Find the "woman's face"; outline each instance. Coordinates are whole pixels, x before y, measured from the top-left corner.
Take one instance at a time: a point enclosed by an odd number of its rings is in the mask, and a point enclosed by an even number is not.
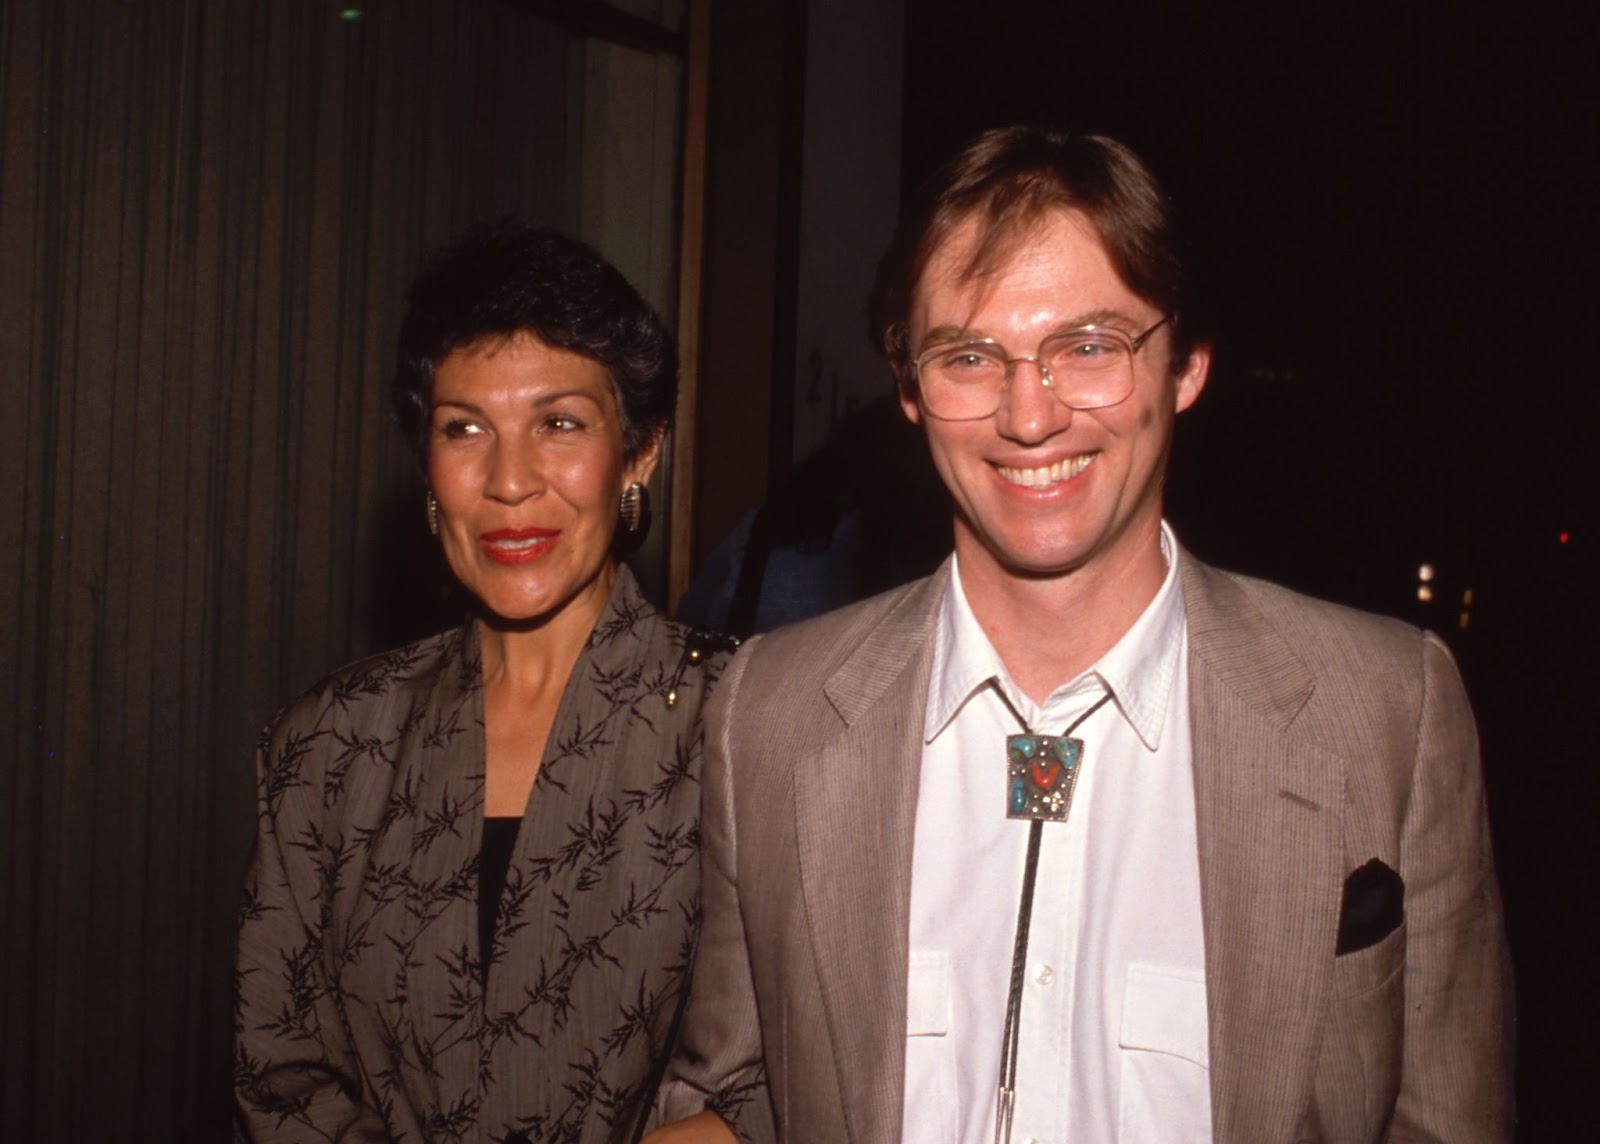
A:
[[[440,540],[452,572],[492,615],[513,623],[548,619],[574,605],[598,615],[612,584],[610,550],[622,490],[632,481],[647,481],[658,456],[659,440],[653,441],[631,462],[624,463],[622,424],[613,386],[604,367],[588,357],[546,345],[529,333],[485,340],[449,354],[435,371],[428,451],[428,477],[438,505]]]

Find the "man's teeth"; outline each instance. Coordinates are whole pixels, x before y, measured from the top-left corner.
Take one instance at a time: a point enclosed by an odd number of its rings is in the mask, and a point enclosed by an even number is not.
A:
[[[1041,488],[1070,478],[1082,472],[1094,459],[1095,453],[1088,453],[1065,459],[1049,466],[1034,468],[1018,468],[1000,467],[998,471],[1005,481],[1026,487]]]

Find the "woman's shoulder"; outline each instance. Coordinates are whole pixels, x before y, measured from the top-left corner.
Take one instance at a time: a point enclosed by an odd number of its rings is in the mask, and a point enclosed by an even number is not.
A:
[[[674,632],[674,642],[680,649],[668,698],[669,705],[677,703],[686,691],[692,689],[703,701],[709,694],[739,646],[739,641],[734,637],[668,620]]]
[[[327,816],[331,807],[348,799],[351,789],[369,789],[362,777],[374,772],[391,773],[411,741],[442,745],[470,728],[471,716],[463,702],[480,690],[476,640],[469,625],[386,652],[364,657],[329,674],[289,704],[263,730],[257,744],[257,777],[262,808],[276,816]]]
[[[688,625],[662,613],[644,595],[632,573],[624,565],[612,597],[591,638],[591,651],[612,647],[626,656],[642,658],[675,668],[679,675],[690,673],[713,678],[720,673],[738,646],[738,640],[713,631]]]
[[[402,708],[409,708],[442,688],[466,694],[478,686],[479,676],[477,642],[468,623],[398,648],[364,657],[329,673],[285,707],[268,727],[268,734],[323,729],[333,724],[364,724],[375,718],[389,718],[399,700]]]
[[[679,622],[658,611],[643,595],[631,573],[623,567],[607,607],[592,632],[584,655],[569,685],[585,721],[591,722],[623,710],[664,736],[676,735],[697,723],[705,701],[731,656],[735,641]]]

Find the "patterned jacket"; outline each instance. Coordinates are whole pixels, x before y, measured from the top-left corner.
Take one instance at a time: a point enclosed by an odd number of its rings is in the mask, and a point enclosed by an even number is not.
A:
[[[702,705],[727,654],[653,611],[625,568],[565,690],[508,869],[485,988],[477,921],[477,871],[482,835],[484,748],[481,676],[476,623],[347,667],[292,704],[264,735],[258,752],[259,833],[242,901],[237,970],[235,1089],[246,1126],[256,1140],[531,1141],[627,1141],[638,1136],[680,1012],[698,921],[698,827]]]

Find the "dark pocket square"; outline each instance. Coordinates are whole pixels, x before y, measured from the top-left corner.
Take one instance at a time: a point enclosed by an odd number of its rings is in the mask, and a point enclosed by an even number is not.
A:
[[[1349,875],[1344,885],[1335,955],[1352,953],[1375,945],[1399,926],[1403,919],[1404,884],[1398,873],[1379,860],[1374,858]]]

